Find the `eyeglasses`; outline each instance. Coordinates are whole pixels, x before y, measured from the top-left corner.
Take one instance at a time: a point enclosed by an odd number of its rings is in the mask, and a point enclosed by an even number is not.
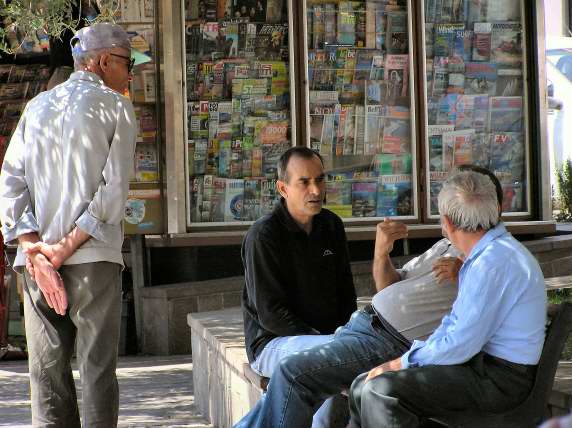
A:
[[[132,70],[135,62],[135,59],[125,56],[112,53],[109,54],[112,56],[113,56],[121,58],[129,61],[129,63],[127,65],[128,69],[128,73],[131,73]]]

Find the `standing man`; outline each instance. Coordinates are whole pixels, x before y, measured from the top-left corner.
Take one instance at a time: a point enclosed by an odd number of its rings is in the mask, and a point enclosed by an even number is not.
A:
[[[75,71],[65,83],[39,95],[27,104],[7,151],[0,176],[0,217],[5,243],[19,243],[15,267],[21,274],[28,254],[30,274],[25,272],[25,316],[29,361],[33,426],[81,427],[70,361],[77,341],[77,358],[82,385],[82,420],[85,427],[112,427],[117,425],[118,407],[118,387],[115,373],[119,332],[123,233],[122,222],[130,177],[132,173],[136,131],[134,111],[130,101],[122,95],[127,88],[133,64],[130,41],[125,31],[118,25],[103,23],[81,29],[71,40]]]
[[[272,213],[260,219],[251,227],[244,240],[242,248],[242,256],[245,272],[245,284],[242,300],[247,355],[254,370],[269,378],[280,359],[292,353],[306,349],[329,340],[336,327],[345,324],[356,307],[356,297],[350,265],[344,226],[340,218],[330,211],[322,208],[325,192],[325,179],[322,160],[319,154],[305,147],[292,147],[279,158],[277,188],[282,198]]]
[[[531,391],[545,336],[546,298],[543,276],[537,261],[524,246],[514,239],[499,220],[495,189],[491,181],[480,173],[469,171],[455,174],[446,180],[437,200],[444,234],[466,258],[459,272],[459,291],[450,314],[444,317],[441,324],[427,340],[415,340],[409,350],[401,357],[385,363],[358,377],[352,385],[350,392],[351,427],[418,427],[421,418],[445,416],[450,413],[470,409],[493,413],[501,413],[515,407],[523,401]]]

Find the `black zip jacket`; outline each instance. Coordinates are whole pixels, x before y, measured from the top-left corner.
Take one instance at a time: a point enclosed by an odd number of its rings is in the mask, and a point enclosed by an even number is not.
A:
[[[314,217],[312,230],[309,236],[297,225],[288,212],[283,198],[272,213],[258,220],[249,230],[243,242],[241,252],[245,273],[245,286],[243,290],[242,303],[247,356],[250,362],[254,361],[267,343],[275,337],[314,334],[331,334],[337,327],[345,324],[356,307],[356,297],[350,265],[346,237],[343,224],[340,218],[329,210],[324,209]]]

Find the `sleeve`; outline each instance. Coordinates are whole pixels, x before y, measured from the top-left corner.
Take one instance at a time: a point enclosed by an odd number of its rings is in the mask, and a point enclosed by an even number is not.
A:
[[[133,107],[128,100],[122,100],[118,102],[117,120],[115,132],[111,142],[108,157],[102,173],[103,179],[87,208],[79,217],[75,223],[78,227],[96,239],[105,242],[111,242],[121,225],[124,214],[124,208],[129,186],[129,181],[133,174],[134,164],[133,160],[134,156],[137,127]]]
[[[340,322],[344,323],[348,321],[352,313],[357,309],[356,294],[351,267],[348,245],[345,230],[342,222],[339,220],[337,236],[338,246],[339,244],[338,253],[340,254],[339,267],[340,270],[339,275],[338,290],[340,306],[339,311],[341,317]]]
[[[0,221],[2,225],[1,232],[7,245],[15,243],[18,237],[24,234],[39,231],[39,225],[35,217],[30,194],[26,179],[25,162],[25,155],[26,151],[24,139],[24,134],[26,119],[26,108],[22,115],[8,147],[0,175]]]
[[[403,355],[401,360],[403,368],[433,364],[438,365],[452,365],[464,363],[481,351],[505,318],[514,303],[510,293],[506,292],[506,276],[494,269],[488,271],[472,267],[470,283],[459,291],[459,295],[453,306],[451,314],[443,318],[442,323],[426,341],[415,341],[409,351]],[[519,280],[526,281],[525,277]]]
[[[288,290],[288,285],[280,275],[279,249],[274,240],[252,236],[248,234],[243,244],[243,254],[247,291],[249,299],[254,306],[258,316],[258,321],[263,328],[277,336],[287,336],[309,334],[320,334],[317,330],[311,327],[292,312],[287,296]]]

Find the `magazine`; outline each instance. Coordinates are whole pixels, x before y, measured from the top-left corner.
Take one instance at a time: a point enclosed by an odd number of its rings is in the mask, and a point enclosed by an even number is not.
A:
[[[381,176],[383,175],[406,174],[411,174],[412,170],[412,157],[411,153],[395,154],[389,154],[383,153],[375,155],[374,164],[374,169],[375,175]]]
[[[449,57],[433,57],[433,76],[431,90],[431,94],[434,96],[442,95],[446,93],[449,85],[448,68]]]
[[[497,175],[504,173],[507,178],[501,182],[510,181],[508,182],[521,181],[524,179],[525,165],[524,166],[525,154],[525,150],[523,134],[518,132],[504,132],[500,133],[492,133],[490,144],[491,146],[491,152],[490,169]]]
[[[379,188],[377,195],[377,217],[413,215],[412,182],[411,175],[400,174],[402,175],[384,175],[380,177]]]
[[[465,53],[465,23],[455,23],[453,24],[436,24],[434,27],[434,55],[438,57],[452,57],[457,56],[464,59]]]
[[[496,93],[497,96],[523,96],[523,84],[522,69],[503,68],[497,70],[498,76],[497,78]]]
[[[522,97],[491,97],[489,111],[490,120],[489,120],[491,132],[499,131],[500,132],[522,132],[523,122],[523,101]]]
[[[496,92],[497,72],[497,64],[490,62],[468,62],[465,66],[465,94],[487,94],[491,96],[494,96]]]
[[[453,167],[465,164],[472,164],[472,142],[475,132],[472,128],[467,130],[455,131],[443,133],[442,139],[443,155],[443,171],[450,171]]]
[[[427,128],[428,141],[429,147],[429,161],[430,171],[443,171],[443,144],[442,139],[443,133],[449,133],[455,130],[455,125],[429,125]]]
[[[392,82],[395,88],[395,92],[401,96],[406,97],[408,92],[408,79],[409,55],[394,55],[390,54],[386,56],[385,73],[385,80]]]
[[[279,200],[276,189],[276,179],[261,179],[260,206],[260,214],[261,216],[272,212],[276,204]]]
[[[522,30],[520,22],[493,22],[491,32],[491,60],[501,66],[517,68],[521,67],[523,59],[522,42]]]
[[[474,35],[472,55],[472,61],[490,61],[491,53],[491,40],[492,24],[488,22],[475,22],[474,27]]]
[[[326,186],[326,202],[324,206],[326,208],[343,218],[352,217],[352,202],[351,183],[343,180],[336,180],[334,181],[326,181],[325,188]]]
[[[244,190],[242,203],[242,207],[241,220],[246,221],[253,221],[259,218],[260,214],[260,196],[261,191],[260,187],[261,181],[260,179],[244,179]]]
[[[372,217],[376,216],[376,205],[377,183],[374,181],[358,181],[352,183],[352,217]]]
[[[384,115],[384,108],[380,105],[366,105],[365,131],[364,152],[365,155],[371,155],[381,151],[381,144],[383,135]]]
[[[408,35],[407,12],[401,12],[391,11],[387,13],[386,22],[386,33],[385,42],[386,52],[389,54],[406,54],[408,51]]]
[[[439,215],[438,206],[438,195],[441,190],[443,183],[446,179],[449,173],[445,171],[433,171],[429,173],[430,183],[430,190],[429,194],[430,200],[430,211],[431,215]]]
[[[224,210],[224,221],[239,221],[242,217],[242,211],[244,192],[244,179],[226,179],[225,183],[226,185],[224,199],[225,197]]]
[[[382,147],[381,148],[382,153],[392,153],[394,154],[407,153],[411,152],[410,141],[410,122],[407,120],[394,119],[390,118],[386,118],[384,123]]]

